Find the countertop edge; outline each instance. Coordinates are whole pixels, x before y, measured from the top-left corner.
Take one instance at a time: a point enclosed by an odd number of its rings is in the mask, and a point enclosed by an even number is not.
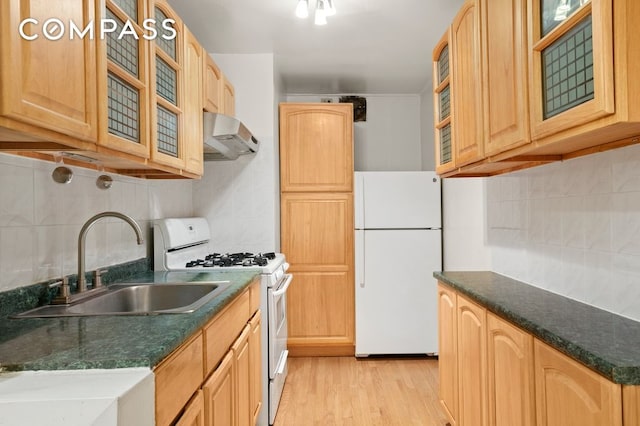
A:
[[[474,292],[468,287],[461,283],[446,276],[446,271],[437,271],[432,274],[438,280],[464,295],[496,315],[529,333],[534,337],[545,343],[574,360],[586,366],[614,383],[622,385],[640,385],[640,367],[626,366],[617,366],[570,340],[564,338],[526,318],[519,315],[507,309],[494,301]],[[464,271],[471,273],[475,272],[490,273],[506,278],[518,284],[533,287],[529,284],[489,271]],[[558,295],[556,297],[568,299],[564,296]]]

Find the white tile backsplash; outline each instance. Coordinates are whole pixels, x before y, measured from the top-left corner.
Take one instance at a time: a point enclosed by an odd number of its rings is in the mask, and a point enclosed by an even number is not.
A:
[[[171,216],[193,216],[192,180],[167,180],[155,181],[111,175],[114,181],[110,190],[101,190],[95,184],[100,172],[69,166],[75,172],[72,181],[66,185],[55,183],[50,175],[58,164],[8,155],[0,153],[0,292],[42,281],[77,273],[78,233],[84,222],[96,213],[109,210],[121,212],[131,216],[139,223],[145,235],[145,244],[141,246],[136,245],[135,234],[129,225],[115,218],[105,218],[96,223],[87,233],[86,268],[90,270],[147,257],[152,239],[150,229],[152,219]]]
[[[486,201],[487,205],[486,229],[490,248],[493,270],[546,289],[640,321],[640,145],[627,147],[487,179]]]

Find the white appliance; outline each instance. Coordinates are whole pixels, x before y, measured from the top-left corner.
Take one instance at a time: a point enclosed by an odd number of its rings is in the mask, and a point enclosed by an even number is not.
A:
[[[272,425],[274,422],[288,370],[286,294],[293,277],[286,273],[289,266],[282,253],[265,253],[255,254],[243,252],[230,254],[212,253],[210,246],[210,230],[205,218],[169,218],[154,221],[153,231],[154,241],[154,271],[188,271],[195,272],[203,270],[259,270],[261,274],[262,350],[262,370],[263,374],[262,387],[263,403],[257,424],[261,426]]]
[[[355,246],[356,356],[366,356],[374,354],[437,354],[437,284],[432,275],[433,271],[442,270],[441,213],[441,180],[434,172],[355,172]]]

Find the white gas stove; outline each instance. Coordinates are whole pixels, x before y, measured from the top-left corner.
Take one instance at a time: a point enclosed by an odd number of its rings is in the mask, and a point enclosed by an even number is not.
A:
[[[216,253],[211,248],[209,223],[203,218],[168,218],[154,221],[153,229],[154,249],[154,271],[192,271],[196,272],[206,270],[251,270],[260,271],[261,279],[262,347],[263,394],[264,403],[257,424],[261,426],[273,424],[287,374],[287,341],[286,292],[292,281],[292,275],[286,273],[289,266],[283,254],[271,252],[253,254],[248,252],[228,253]]]

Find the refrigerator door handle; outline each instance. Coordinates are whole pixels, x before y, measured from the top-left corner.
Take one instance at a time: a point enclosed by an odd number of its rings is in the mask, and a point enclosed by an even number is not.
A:
[[[365,246],[364,242],[365,236],[365,231],[361,230],[355,230],[355,256],[356,254],[355,263],[355,277],[357,285],[361,288],[365,288],[365,276],[364,272],[365,268],[364,261],[365,263]]]

